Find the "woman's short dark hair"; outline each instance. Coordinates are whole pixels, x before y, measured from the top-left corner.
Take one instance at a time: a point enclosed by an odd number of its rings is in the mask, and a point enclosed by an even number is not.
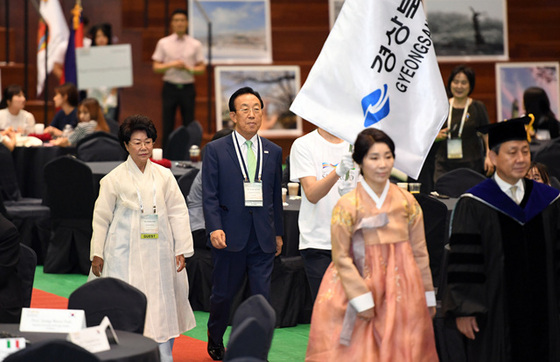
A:
[[[365,157],[371,147],[376,143],[385,143],[389,148],[394,159],[395,157],[395,146],[393,140],[384,132],[375,128],[366,128],[358,134],[354,146],[354,150],[352,156],[354,161],[360,165],[362,165],[364,157]]]
[[[3,94],[2,100],[0,103],[0,109],[8,108],[6,107],[8,106],[7,102],[12,100],[13,97],[23,92],[23,90],[21,86],[16,84],[12,84],[5,88]]]
[[[120,126],[119,129],[118,137],[122,147],[126,150],[125,144],[129,144],[132,134],[136,131],[146,131],[147,138],[151,138],[154,143],[157,138],[157,132],[154,124],[151,119],[146,116],[142,115],[132,115],[127,117]]]
[[[468,95],[470,95],[473,91],[475,87],[475,73],[473,69],[472,68],[465,65],[459,65],[453,69],[448,79],[447,86],[447,91],[449,96],[451,97],[452,96],[451,89],[451,84],[453,80],[457,74],[462,73],[466,76],[469,83],[469,87],[470,87]]]
[[[98,30],[101,30],[104,35],[104,36],[108,38],[108,45],[112,45],[112,28],[111,24],[107,23],[102,23],[96,25],[92,27],[89,33],[92,40],[92,46],[97,46],[96,41],[96,35]]]
[[[55,93],[59,93],[62,96],[67,96],[67,102],[73,107],[77,107],[79,102],[79,96],[78,91],[76,87],[73,83],[69,82],[68,82],[54,88]]]
[[[231,95],[230,99],[228,104],[230,112],[234,112],[236,111],[235,106],[235,100],[240,96],[246,94],[252,94],[256,96],[260,102],[261,108],[264,108],[264,104],[260,95],[257,91],[254,90],[250,87],[244,87],[239,89]]]

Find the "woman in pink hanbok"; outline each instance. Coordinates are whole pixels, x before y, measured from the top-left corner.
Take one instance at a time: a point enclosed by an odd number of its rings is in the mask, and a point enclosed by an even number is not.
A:
[[[425,239],[422,210],[411,194],[390,183],[389,178],[394,161],[394,144],[390,137],[380,130],[369,128],[361,132],[356,139],[353,160],[360,165],[363,179],[354,190],[341,198],[333,210],[331,225],[332,251],[333,261],[325,273],[313,311],[306,361],[352,361],[417,362],[438,361],[431,318],[435,315],[435,299]]]

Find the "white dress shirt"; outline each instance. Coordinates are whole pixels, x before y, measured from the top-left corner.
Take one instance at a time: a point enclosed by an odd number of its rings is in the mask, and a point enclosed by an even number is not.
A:
[[[509,197],[513,200],[515,201],[517,198],[518,202],[516,203],[520,203],[524,196],[524,184],[522,180],[523,179],[519,179],[516,184],[513,185],[507,182],[500,178],[497,172],[494,175],[494,179],[501,190]],[[513,186],[517,186],[517,189],[515,197],[513,197],[511,187]]]

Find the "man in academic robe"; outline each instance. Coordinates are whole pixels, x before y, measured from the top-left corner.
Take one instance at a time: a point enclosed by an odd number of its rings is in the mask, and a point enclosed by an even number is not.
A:
[[[485,131],[489,132],[490,158],[496,169],[494,176],[474,187],[461,196],[453,213],[448,270],[448,283],[443,302],[444,313],[455,321],[458,329],[465,337],[467,361],[560,361],[560,330],[559,315],[560,273],[560,210],[559,191],[542,184],[524,178],[530,165],[530,151],[524,124],[529,120],[525,117],[487,126]]]

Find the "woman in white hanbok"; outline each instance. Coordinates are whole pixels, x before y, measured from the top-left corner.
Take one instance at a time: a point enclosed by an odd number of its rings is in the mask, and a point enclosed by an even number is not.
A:
[[[188,300],[188,281],[185,266],[185,257],[192,256],[194,252],[187,207],[179,186],[170,170],[154,163],[150,159],[157,134],[153,121],[144,116],[137,115],[126,118],[119,130],[119,139],[129,154],[129,158],[101,180],[99,196],[95,204],[91,245],[92,273],[91,277],[113,277],[126,281],[146,294],[148,303],[144,334],[159,343],[163,361],[172,360],[171,354],[174,338],[195,326],[195,319]]]

